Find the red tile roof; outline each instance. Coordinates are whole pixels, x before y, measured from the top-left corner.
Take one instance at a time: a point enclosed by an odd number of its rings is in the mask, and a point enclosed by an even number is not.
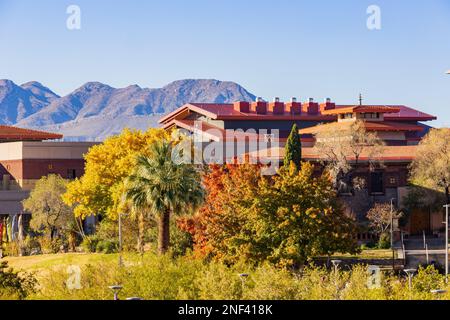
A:
[[[415,157],[417,150],[417,146],[385,146],[382,150],[382,154],[376,159],[388,162],[411,162]],[[256,160],[260,159],[270,160],[272,161],[281,160],[284,158],[285,150],[284,148],[273,148],[264,150],[252,152],[247,155],[251,158]],[[318,161],[324,158],[316,148],[312,147],[313,148],[302,148],[302,159],[306,161]],[[364,150],[360,156],[359,161],[368,161],[368,150]],[[350,161],[355,160],[355,158],[348,157]]]
[[[419,132],[424,130],[423,126],[404,123],[393,122],[383,121],[362,121],[367,131],[419,131]],[[345,121],[343,122],[336,122],[314,126],[299,130],[300,134],[316,134],[320,132],[327,131],[346,130],[355,122],[351,121]]]
[[[36,141],[49,140],[62,139],[64,135],[51,133],[47,132],[21,128],[10,126],[0,125],[0,141]]]
[[[339,106],[334,109],[331,109],[322,111],[322,114],[327,115],[331,115],[349,113],[396,113],[400,112],[400,107],[388,106],[379,105],[381,106],[373,105],[359,105],[357,106],[353,106],[347,107],[343,106]]]
[[[190,103],[181,107],[160,119],[159,123],[165,124],[174,119],[180,120],[183,119],[192,112],[198,113],[212,119],[221,120],[260,120],[264,121],[273,120],[290,120],[319,121],[332,121],[336,120],[336,114],[329,114],[332,110],[322,111],[315,115],[311,115],[304,112],[299,115],[293,115],[289,113],[279,114],[274,114],[268,110],[267,114],[257,114],[253,111],[245,113],[235,110],[233,104],[219,104],[197,103]],[[386,112],[395,112],[384,115],[386,120],[424,121],[435,120],[436,117],[402,105],[397,106],[393,105],[379,106],[363,106],[369,110],[374,110],[375,108],[382,109]],[[361,106],[347,105],[337,105],[335,110],[350,108],[357,108]]]

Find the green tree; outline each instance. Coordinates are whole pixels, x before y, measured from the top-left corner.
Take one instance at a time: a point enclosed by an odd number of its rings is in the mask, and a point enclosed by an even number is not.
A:
[[[172,214],[190,213],[202,203],[204,198],[204,191],[201,182],[201,176],[194,166],[190,164],[176,164],[172,159],[174,149],[172,143],[166,139],[152,143],[149,152],[149,156],[138,156],[137,163],[133,173],[128,178],[125,185],[125,194],[127,199],[131,201],[133,208],[137,211],[141,210],[152,214],[158,218],[158,249],[161,254],[167,253],[170,243],[170,218]]]
[[[291,161],[300,169],[302,157],[302,151],[301,138],[296,124],[294,124],[291,131],[286,144],[285,149],[284,165],[289,168]]]
[[[248,254],[251,260],[259,262],[267,260],[276,265],[283,267],[301,266],[313,257],[321,255],[330,255],[336,252],[345,253],[356,253],[358,249],[353,237],[356,232],[354,220],[346,216],[338,200],[328,175],[314,177],[314,167],[306,162],[299,171],[292,163],[290,167],[283,167],[277,176],[270,180],[263,179],[260,184],[257,196],[252,207],[249,209],[250,223],[243,228],[241,241],[236,243],[246,242],[240,249],[243,255]]]
[[[299,171],[292,162],[290,167],[282,167],[278,175],[271,177],[262,177],[259,168],[251,165],[216,167],[203,179],[208,192],[205,204],[196,216],[185,222],[184,226],[193,236],[195,254],[202,257],[215,259],[230,264],[239,263],[241,259],[256,265],[268,261],[275,265],[284,267],[299,266],[318,255],[330,255],[335,252],[357,252],[357,247],[353,237],[356,232],[354,221],[345,215],[339,202],[328,174],[315,178],[314,171],[312,164],[304,163]]]
[[[77,224],[71,207],[65,204],[62,199],[62,195],[66,192],[68,182],[58,175],[50,175],[41,178],[36,184],[29,197],[23,201],[23,205],[24,209],[32,214],[32,218],[30,222],[30,227],[36,231],[43,231],[53,241],[57,235],[61,235],[76,230]]]

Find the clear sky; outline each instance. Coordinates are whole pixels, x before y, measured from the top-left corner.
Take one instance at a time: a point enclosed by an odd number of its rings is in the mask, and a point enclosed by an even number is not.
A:
[[[88,81],[100,81],[119,88],[135,83],[143,87],[160,87],[174,80],[189,78],[210,78],[235,81],[253,93],[268,99],[278,96],[284,99],[295,96],[305,99],[312,96],[319,101],[329,96],[338,103],[357,103],[358,93],[362,92],[366,103],[403,104],[437,115],[440,119],[434,125],[450,125],[450,76],[444,73],[450,68],[450,0],[409,1],[405,0],[312,0],[308,1],[292,0],[147,0],[0,0],[0,78],[10,79],[20,84],[31,80],[40,81],[61,95],[66,94]],[[70,30],[66,27],[67,7],[73,4],[81,8],[81,30]],[[369,16],[366,12],[369,5],[378,5],[381,10],[381,30],[368,30],[366,22]]]

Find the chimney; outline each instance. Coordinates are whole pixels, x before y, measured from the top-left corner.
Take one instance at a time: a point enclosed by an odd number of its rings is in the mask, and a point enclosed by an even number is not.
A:
[[[319,104],[315,102],[313,98],[309,98],[309,102],[303,104],[303,110],[301,110],[309,115],[317,115],[319,111]]]
[[[291,114],[292,115],[300,115],[302,112],[302,104],[299,102],[297,102],[297,98],[293,97],[289,103],[286,103],[286,112]]]
[[[250,111],[250,103],[248,102],[243,101],[239,101],[234,103],[234,110],[243,113],[249,113]]]
[[[264,100],[260,97],[258,97],[256,102],[253,102],[251,105],[251,111],[252,111],[258,114],[267,114],[267,102],[263,101]]]
[[[271,112],[275,115],[282,115],[284,114],[285,106],[283,102],[280,102],[280,98],[276,97],[274,98],[274,102],[269,104],[269,112]]]
[[[320,104],[320,111],[331,110],[336,108],[336,104],[333,102],[332,102],[330,98],[326,98],[324,102],[325,103]]]

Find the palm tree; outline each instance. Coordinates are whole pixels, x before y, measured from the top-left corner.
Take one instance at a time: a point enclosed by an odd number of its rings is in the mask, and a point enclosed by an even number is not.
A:
[[[177,164],[172,160],[173,144],[165,140],[153,143],[150,147],[150,156],[139,156],[137,160],[137,165],[132,175],[127,179],[125,196],[131,203],[136,210],[143,210],[152,214],[158,218],[158,250],[160,254],[166,253],[170,244],[170,218],[172,214],[190,213],[196,209],[203,202],[204,196],[204,191],[201,182],[200,174],[192,164]]]

